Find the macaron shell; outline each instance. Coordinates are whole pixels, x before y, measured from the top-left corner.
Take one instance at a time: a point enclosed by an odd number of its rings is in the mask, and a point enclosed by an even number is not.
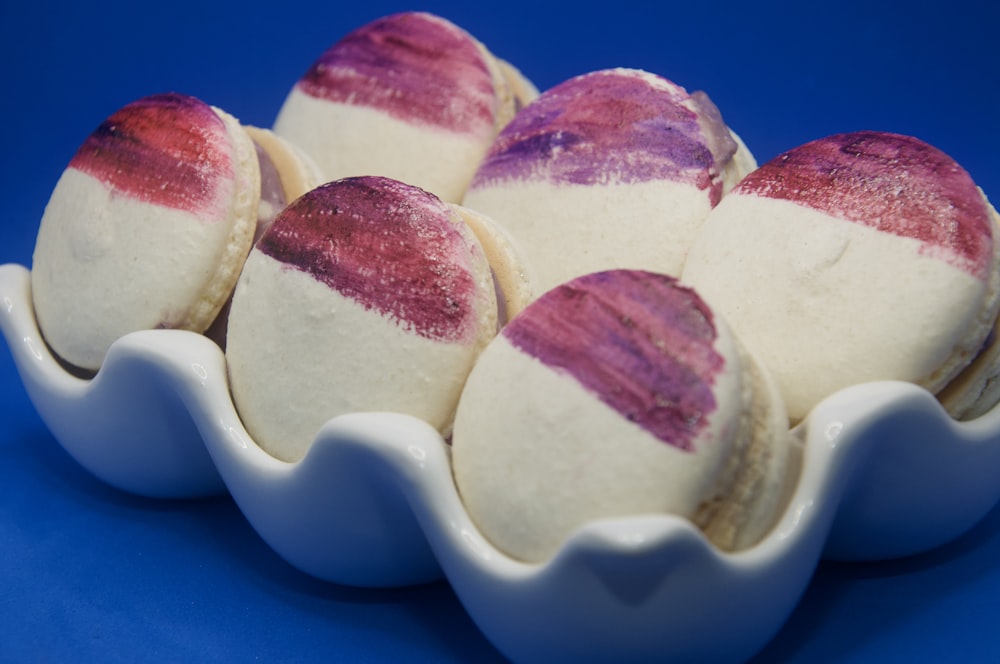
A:
[[[234,175],[234,165],[228,139],[213,108],[192,97],[170,93],[135,100],[108,117],[81,145],[69,163],[69,167],[91,175],[119,195],[148,202],[153,205],[186,211],[207,221],[219,219],[227,213],[230,202],[226,184]]]
[[[289,93],[274,124],[274,131],[311,154],[328,180],[361,175],[382,175],[420,186],[451,202],[459,202],[479,162],[503,121],[498,87],[507,85],[492,56],[474,37],[442,18],[416,11],[384,17],[351,33],[329,49]]]
[[[992,327],[997,311],[997,280],[993,274],[986,283],[963,268],[925,252],[922,240],[884,232],[785,200],[745,194],[736,189],[710,213],[687,257],[682,279],[696,288],[729,322],[746,345],[776,377],[792,420],[802,419],[818,401],[837,390],[859,382],[890,379],[914,381],[936,392],[971,359]]]
[[[270,257],[255,251],[249,257],[232,305],[226,351],[234,401],[246,428],[260,447],[276,458],[291,462],[303,458],[326,420],[350,412],[381,411],[403,412],[420,418],[443,431],[449,430],[454,408],[477,349],[473,343],[448,343],[412,334],[398,323],[336,293],[303,272],[288,269]]]
[[[542,93],[499,134],[463,198],[463,204],[493,218],[519,239],[537,275],[540,292],[588,272],[610,269],[644,269],[679,276],[686,253],[700,224],[718,199],[754,161],[744,145],[735,166],[733,157],[741,147],[714,112],[706,121],[721,138],[711,141],[686,91],[663,78],[637,70],[605,70],[579,76]],[[718,164],[710,146],[720,149],[728,145]]]
[[[302,146],[320,166],[324,181],[369,174],[385,176],[418,186],[434,193],[447,202],[460,202],[475,169],[485,153],[489,143],[489,138],[457,134],[434,128],[410,124],[366,107],[334,104],[313,98],[293,89],[285,102],[273,130],[291,142]]]
[[[685,309],[688,320],[675,319],[665,340],[656,336],[662,328],[630,305],[616,324],[608,325],[618,306],[602,299],[585,310],[598,313],[591,326],[585,313],[568,314],[563,307],[580,304],[569,286],[603,276],[589,275],[541,296],[489,344],[470,374],[456,414],[452,457],[457,486],[473,521],[496,546],[516,558],[533,562],[548,559],[575,529],[591,519],[653,513],[672,513],[701,520],[737,542],[736,531],[756,520],[730,506],[719,507],[723,495],[742,482],[741,496],[770,510],[778,503],[785,453],[765,451],[768,444],[785,445],[786,415],[776,400],[777,418],[745,416],[750,391],[737,342],[717,320],[708,326],[720,331],[711,341],[694,330],[707,329],[700,313]],[[779,421],[783,427],[773,439],[760,435],[752,452],[744,451],[758,420]],[[754,522],[746,540],[757,538],[773,521],[773,510]],[[680,365],[659,369],[658,353],[675,354]],[[647,378],[655,383],[682,380],[685,387],[642,386]],[[732,464],[733,460],[755,462],[749,471]],[[776,478],[760,479],[761,472],[774,472]],[[554,308],[536,319],[542,308]]]
[[[474,337],[479,323],[476,297],[480,284],[473,262],[480,263],[488,276],[488,268],[472,233],[447,205],[424,190],[382,177],[347,178],[317,188],[288,207],[255,248],[283,263],[288,268],[305,272],[334,291],[394,320],[421,336],[446,341],[466,341]]]
[[[279,218],[250,254],[233,298],[226,352],[234,400],[247,428],[258,444],[276,458],[292,462],[304,456],[323,423],[340,414],[361,411],[395,411],[420,417],[447,434],[465,377],[480,351],[496,331],[496,301],[488,263],[473,234],[444,205],[421,190],[382,178],[360,178],[326,184],[296,200]]]
[[[312,97],[328,101],[375,108],[407,122],[432,125],[448,131],[476,133],[491,129],[494,123],[495,99],[493,78],[482,46],[465,31],[443,18],[422,12],[405,12],[380,18],[351,32],[327,50],[297,84],[297,88]]]
[[[717,200],[719,192],[716,163],[728,162],[736,148],[715,107],[703,93],[697,100],[678,85],[643,70],[613,69],[591,72],[570,79],[544,92],[499,135],[473,181],[476,188],[501,180],[545,179],[558,183],[601,184],[609,182],[637,182],[663,178],[690,183]]]
[[[142,99],[113,114],[96,133],[105,132],[108,127],[128,127],[134,113],[146,120],[150,106],[158,118],[154,140],[128,139],[102,147],[100,161],[78,156],[57,182],[40,225],[32,262],[33,300],[42,333],[55,352],[72,365],[97,371],[110,344],[128,332],[162,327],[203,331],[214,319],[230,294],[252,240],[259,193],[259,173],[252,143],[234,118],[197,100],[179,95],[163,95]],[[173,148],[181,143],[192,161],[186,176],[174,179],[162,170],[162,161],[184,159]],[[127,181],[112,163],[118,154],[130,160]]]
[[[861,131],[830,136],[801,145],[768,162],[740,182],[739,193],[791,201],[838,218],[873,227],[883,232],[918,239],[922,244],[922,250],[966,269],[985,280],[995,266],[993,246],[994,232],[988,202],[967,172],[945,153],[913,137],[883,132]]]
[[[716,391],[720,378],[732,370],[725,343],[729,338],[719,334],[719,327],[710,309],[690,290],[677,287],[669,277],[638,271],[612,271],[587,275],[547,292],[531,310],[501,332],[517,348],[554,371],[570,375],[597,398],[663,442],[688,452],[696,450],[699,438],[712,421],[721,401]]]
[[[687,249],[697,236],[698,227],[712,209],[708,198],[689,185],[668,181],[597,186],[540,182],[513,182],[472,190],[465,197],[463,205],[487,215],[508,230],[524,249],[525,258],[537,276],[537,291],[541,293],[582,274],[609,269],[648,269],[676,276],[681,273]]]

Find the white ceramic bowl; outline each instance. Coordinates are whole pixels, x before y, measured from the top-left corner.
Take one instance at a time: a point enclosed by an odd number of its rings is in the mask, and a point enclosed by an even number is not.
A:
[[[136,494],[169,498],[229,492],[255,530],[286,560],[303,571],[329,581],[358,586],[399,586],[446,577],[485,636],[515,661],[738,661],[752,656],[768,642],[793,611],[820,558],[878,559],[918,553],[952,540],[981,519],[1000,499],[1000,407],[971,423],[954,423],[929,393],[911,384],[889,382],[858,385],[829,397],[795,430],[797,478],[780,522],[761,544],[731,555],[717,550],[685,519],[664,515],[596,521],[578,530],[552,559],[543,564],[523,564],[498,551],[478,532],[462,506],[451,476],[449,448],[436,431],[417,419],[393,413],[358,413],[331,419],[319,432],[309,454],[297,464],[278,461],[261,450],[246,432],[230,400],[223,352],[210,340],[189,332],[162,330],[133,333],[114,343],[100,372],[90,381],[68,374],[43,343],[32,312],[29,271],[18,265],[0,265],[0,325],[30,399],[58,441],[82,466],[107,483]],[[727,638],[717,638],[719,624],[727,625]]]

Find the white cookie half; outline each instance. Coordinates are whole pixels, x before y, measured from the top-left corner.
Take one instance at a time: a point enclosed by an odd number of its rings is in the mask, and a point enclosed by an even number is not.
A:
[[[233,117],[192,97],[167,93],[140,99],[115,112],[87,139],[57,182],[40,224],[32,264],[33,299],[39,325],[46,340],[60,357],[79,368],[97,371],[110,344],[127,333],[143,329],[174,328],[202,331],[214,320],[232,290],[250,246],[257,216],[261,175],[251,139]]]
[[[485,350],[470,375],[456,414],[452,456],[456,483],[469,514],[486,537],[513,558],[538,562],[551,557],[570,534],[589,520],[643,514],[670,513],[690,519],[721,549],[743,549],[758,541],[774,522],[787,479],[789,441],[786,414],[772,381],[693,292],[665,276],[636,271],[611,271],[583,276],[543,294],[507,325]]]
[[[255,246],[240,277],[231,306],[226,353],[234,402],[248,430],[260,446],[276,458],[292,462],[304,457],[323,423],[340,414],[364,411],[394,411],[420,417],[448,436],[457,400],[472,365],[497,328],[497,303],[489,263],[474,234],[452,209],[428,192],[383,177],[341,179],[312,190],[289,205]]]

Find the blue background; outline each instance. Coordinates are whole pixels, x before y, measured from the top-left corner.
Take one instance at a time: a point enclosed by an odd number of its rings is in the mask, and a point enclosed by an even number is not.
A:
[[[143,95],[171,90],[192,94],[231,112],[245,123],[269,127],[290,87],[320,53],[349,30],[395,10],[426,9],[451,19],[517,66],[543,90],[578,73],[613,66],[639,67],[659,73],[690,89],[705,89],[761,162],[805,141],[841,131],[873,128],[915,135],[953,155],[993,199],[1000,201],[1000,57],[996,42],[1000,11],[994,2],[682,3],[618,1],[608,4],[524,2],[335,3],[115,2],[98,3],[3,3],[0,8],[0,261],[29,265],[37,226],[52,186],[83,139],[113,110]],[[359,590],[319,582],[289,567],[262,542],[227,497],[202,501],[151,501],[120,493],[91,478],[65,455],[32,410],[7,353],[0,353],[0,661],[497,661],[502,659],[476,628],[445,583],[395,590]],[[960,540],[922,556],[875,564],[823,564],[788,624],[759,656],[760,662],[1000,661],[1000,508]]]

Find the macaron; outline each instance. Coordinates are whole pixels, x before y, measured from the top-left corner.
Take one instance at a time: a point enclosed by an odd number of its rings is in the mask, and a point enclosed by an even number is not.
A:
[[[234,403],[250,435],[267,453],[286,462],[302,459],[325,421],[342,414],[363,411],[397,412],[419,417],[448,436],[457,402],[468,373],[483,347],[497,331],[497,301],[490,266],[479,241],[454,208],[422,189],[386,177],[364,176],[333,181],[311,190],[286,207],[250,252],[235,290],[230,311],[226,355]]]
[[[830,136],[801,145],[771,160],[746,177],[709,215],[688,255],[683,277],[723,314],[750,349],[769,367],[782,390],[792,420],[802,420],[821,399],[846,386],[873,380],[909,380],[937,394],[971,363],[992,336],[1000,306],[1000,274],[998,268],[997,214],[968,173],[944,152],[914,137],[875,131],[860,131]]]
[[[310,167],[284,175],[285,185],[277,185],[276,165],[234,117],[191,96],[168,92],[141,98],[115,111],[84,141],[56,183],[40,223],[32,263],[32,288],[35,311],[42,334],[55,353],[72,366],[96,372],[112,342],[127,333],[144,329],[173,328],[203,332],[213,323],[231,293],[253,239],[259,212],[281,207],[289,195],[282,187],[316,186],[304,178]]]
[[[382,17],[347,34],[323,53],[288,93],[274,124],[274,132],[300,146],[316,160],[328,180],[365,175],[387,176],[424,188],[447,202],[459,202],[474,172],[498,130],[512,118],[518,109],[537,95],[534,85],[508,62],[496,58],[478,40],[448,20],[425,12],[404,12]]]
[[[526,258],[536,271],[540,292],[584,273],[609,269],[644,269],[679,276],[687,250],[703,220],[731,186],[757,165],[747,148],[725,124],[718,109],[703,92],[691,93],[665,78],[646,71],[618,68],[585,73],[547,90],[524,108],[499,134],[475,174],[462,204],[481,211],[509,230],[526,249]]]
[[[667,275],[635,270],[616,270],[586,274],[545,292],[506,325],[483,352],[469,376],[456,413],[452,443],[454,479],[472,521],[495,546],[514,558],[540,562],[552,556],[573,531],[591,520],[645,514],[671,513],[692,520],[717,547],[732,551],[752,546],[772,527],[781,506],[791,444],[784,406],[764,367],[748,354],[722,318],[693,290]]]

